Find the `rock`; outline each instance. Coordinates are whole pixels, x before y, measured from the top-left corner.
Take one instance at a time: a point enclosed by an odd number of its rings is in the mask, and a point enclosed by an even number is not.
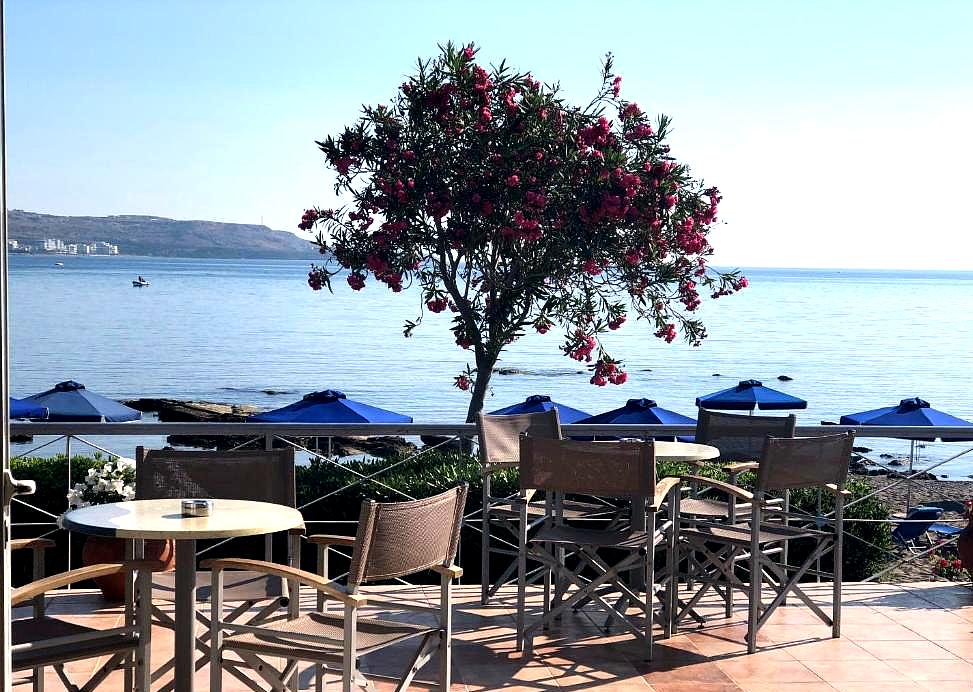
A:
[[[890,475],[885,469],[879,468],[868,468],[865,473],[868,476],[873,476]]]
[[[887,464],[890,466],[894,466],[898,467],[903,465],[902,461],[898,459],[893,459]]]
[[[860,446],[854,446],[853,449],[854,452],[867,453],[871,452],[872,450],[871,448]]]
[[[143,412],[156,412],[160,422],[243,422],[251,415],[257,412],[257,408],[249,405],[240,405],[218,402],[196,401],[188,401],[169,399],[161,399],[144,398],[122,402],[129,406]]]
[[[891,459],[895,457],[891,454],[887,453],[883,453],[879,455],[881,459]]]
[[[501,375],[519,375],[528,374],[526,370],[510,367],[503,367],[499,368],[495,368],[494,373]]]
[[[339,456],[355,456],[363,454],[376,457],[386,457],[407,454],[415,451],[416,445],[400,437],[388,436],[367,438],[359,437],[337,437],[331,438],[331,449],[333,454]],[[172,445],[222,451],[230,450],[254,438],[251,436],[169,435],[166,441]],[[303,448],[314,449],[317,445],[323,453],[328,450],[328,439],[324,437],[315,438],[303,437],[290,439]],[[275,448],[286,448],[291,447],[276,439],[274,443]]]
[[[719,373],[714,373],[713,372],[712,377],[721,377],[721,374]]]
[[[33,436],[28,434],[18,434],[16,435],[11,435],[9,441],[14,444],[22,444],[29,443],[33,442]]]
[[[642,371],[645,372],[652,372],[652,368],[644,368],[640,370]],[[581,372],[583,371],[578,371]]]
[[[472,449],[472,440],[468,438],[452,439],[448,437],[428,435],[419,436],[424,445],[428,447],[440,445],[436,449],[446,451],[452,451],[469,453]]]
[[[792,377],[785,375],[780,375],[776,378],[780,381],[792,381],[793,379]]]

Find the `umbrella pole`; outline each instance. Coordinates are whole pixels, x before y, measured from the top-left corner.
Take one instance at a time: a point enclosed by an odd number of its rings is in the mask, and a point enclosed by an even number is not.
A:
[[[916,440],[910,440],[910,451],[907,486],[907,499],[906,512],[907,516],[911,508],[913,481],[912,477],[913,471],[913,465],[916,447]]]
[[[71,445],[71,435],[65,436],[65,451],[67,462],[67,490],[69,493],[72,488],[72,465],[71,456],[72,452]],[[72,567],[71,557],[72,559],[72,532],[68,530],[67,541],[67,568],[69,571]],[[70,583],[67,587],[69,591],[71,587]]]

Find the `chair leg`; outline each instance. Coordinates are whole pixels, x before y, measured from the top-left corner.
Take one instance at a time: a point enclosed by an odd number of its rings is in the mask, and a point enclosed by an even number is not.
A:
[[[490,475],[484,472],[483,479],[481,522],[481,605],[488,605],[490,594],[490,505],[491,482]]]
[[[358,609],[353,603],[345,604],[344,615],[344,629],[342,671],[342,692],[351,692],[355,688],[358,675],[357,666],[357,629]]]
[[[210,692],[221,692],[222,686],[222,637],[223,605],[222,601],[223,581],[223,571],[215,568],[212,573],[210,630],[211,634],[210,653]]]
[[[516,651],[524,651],[527,569],[527,511],[526,504],[521,507],[518,531],[518,594],[516,620]]]
[[[448,692],[451,688],[452,630],[453,620],[452,585],[450,576],[443,575],[441,579],[441,632],[439,644],[440,658],[439,679],[441,690]]]

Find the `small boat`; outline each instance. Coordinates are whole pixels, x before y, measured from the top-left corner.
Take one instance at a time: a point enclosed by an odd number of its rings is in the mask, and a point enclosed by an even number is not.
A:
[[[150,282],[141,277],[136,280],[132,280],[132,287],[145,287],[150,285]]]
[[[64,267],[64,263],[62,262],[55,262],[53,266],[56,268],[62,268]]]

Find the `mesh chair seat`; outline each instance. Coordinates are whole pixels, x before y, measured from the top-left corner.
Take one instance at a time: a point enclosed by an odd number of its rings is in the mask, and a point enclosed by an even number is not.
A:
[[[744,545],[750,545],[752,534],[750,524],[742,524],[734,525],[721,524],[717,525],[700,525],[680,530],[680,537],[695,537],[707,540]],[[812,530],[793,528],[786,528],[781,525],[763,524],[759,530],[759,543],[765,543],[785,541],[801,538],[818,538],[831,535],[830,533]]]
[[[108,631],[101,637],[51,646],[42,646],[32,649],[13,652],[12,666],[15,671],[68,661],[91,658],[104,654],[113,654],[126,649],[134,649],[137,643],[137,636],[130,634],[125,634]],[[16,645],[34,642],[41,644],[49,639],[63,637],[96,633],[100,630],[49,617],[18,619],[12,622],[12,643]]]
[[[246,651],[263,655],[284,657],[293,656],[295,651],[300,651],[301,660],[318,661],[341,661],[343,654],[344,619],[342,614],[310,613],[295,620],[285,621],[262,626],[266,633],[247,633],[229,636],[224,639],[224,649]],[[357,654],[363,655],[405,640],[436,631],[439,627],[435,627],[368,618],[360,618],[357,624]],[[314,642],[298,637],[288,637],[289,634],[311,635],[328,639],[324,642]]]
[[[593,529],[559,525],[541,527],[528,542],[537,543],[570,544],[603,548],[610,547],[637,550],[644,548],[646,544],[647,532],[628,529],[620,530],[613,530]],[[660,545],[664,539],[661,531],[656,531],[652,545]]]
[[[565,519],[587,519],[612,516],[618,512],[616,508],[602,504],[572,500],[563,500],[563,515]],[[519,507],[506,501],[490,506],[490,514],[514,517],[519,516]],[[545,516],[545,507],[543,501],[539,502],[532,502],[528,504],[528,516],[533,519]]]
[[[248,571],[227,571],[224,576],[224,593],[223,600],[227,602],[260,601],[284,598],[286,594],[283,581],[279,577]],[[153,599],[170,602],[176,602],[175,579],[175,572],[164,572],[153,575]],[[201,570],[196,573],[196,602],[210,602],[212,579],[210,571]]]
[[[680,512],[684,514],[696,516],[719,518],[727,518],[729,515],[729,503],[705,498],[691,497],[680,499],[679,508]]]

